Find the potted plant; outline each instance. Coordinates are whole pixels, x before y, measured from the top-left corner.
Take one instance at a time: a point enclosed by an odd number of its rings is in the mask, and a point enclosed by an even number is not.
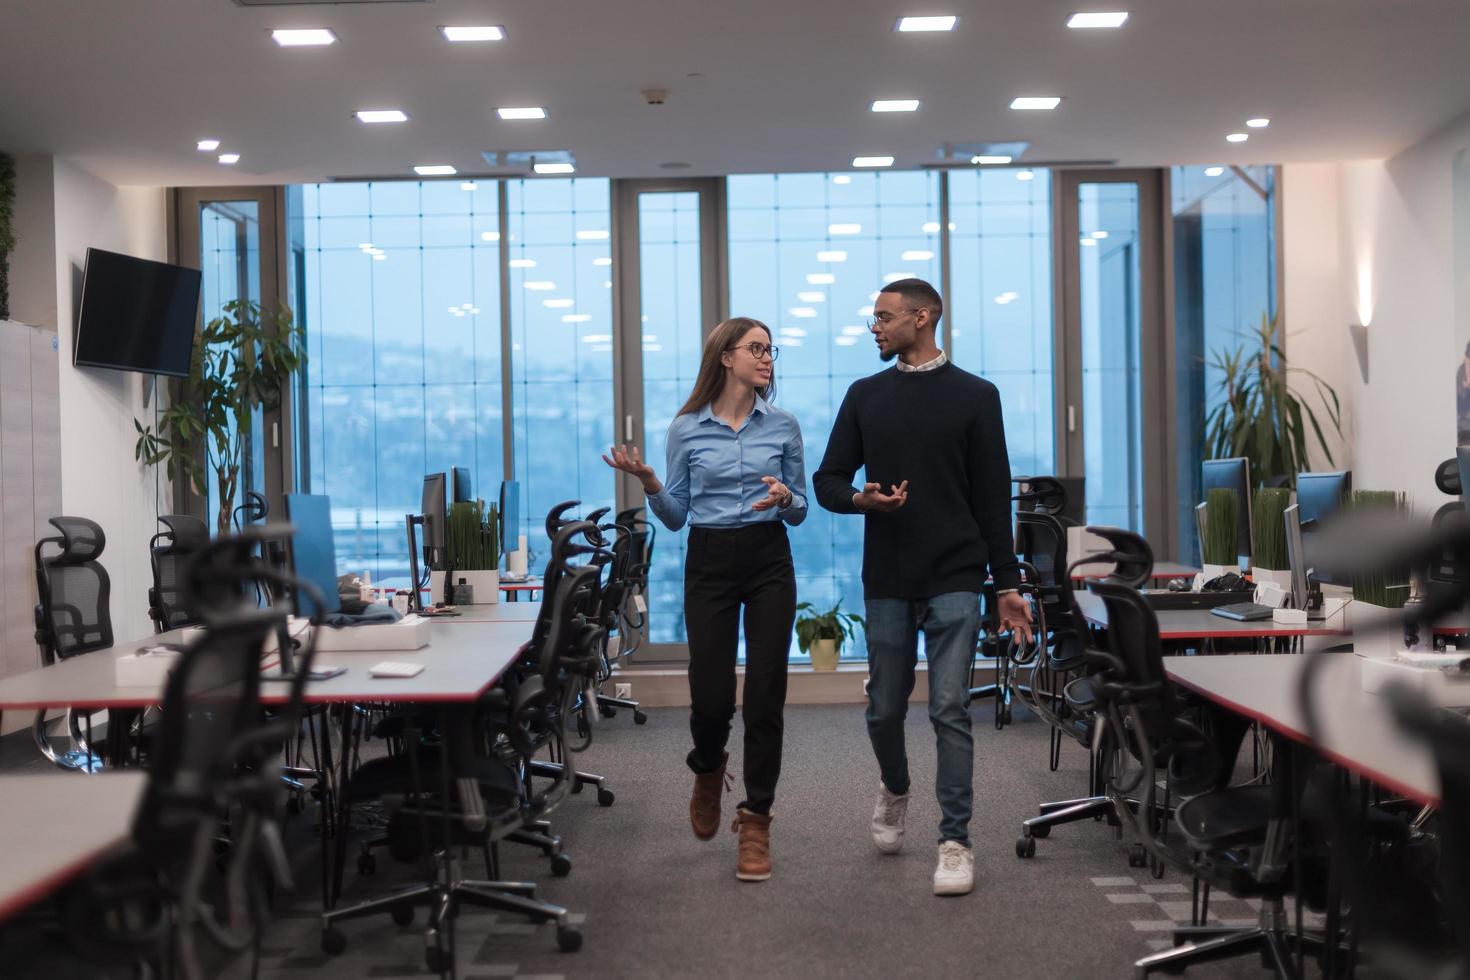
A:
[[[1286,545],[1284,514],[1290,502],[1290,491],[1283,488],[1261,488],[1255,495],[1252,507],[1253,528],[1252,577],[1256,583],[1271,582],[1289,591],[1291,586],[1291,575]]]
[[[1335,391],[1315,373],[1290,366],[1278,342],[1279,320],[1263,316],[1254,344],[1228,353],[1216,353],[1213,365],[1223,376],[1218,390],[1222,398],[1206,419],[1206,455],[1210,460],[1246,456],[1251,462],[1251,486],[1269,483],[1295,489],[1296,474],[1306,468],[1309,427],[1329,466],[1334,460],[1315,408],[1291,385],[1293,375],[1311,380],[1333,432],[1341,436],[1340,402]]]
[[[1215,488],[1208,491],[1204,507],[1202,546],[1203,579],[1206,583],[1228,572],[1239,572],[1239,559],[1237,530],[1238,496],[1232,488]]]
[[[840,611],[841,599],[826,612],[817,612],[812,604],[807,602],[800,603],[797,607],[798,616],[795,623],[795,629],[799,650],[803,653],[810,653],[813,667],[819,670],[835,670],[844,641],[856,638],[854,627],[866,627],[861,616]]]
[[[483,501],[453,503],[448,510],[446,520],[447,574],[452,577],[453,591],[444,598],[463,604],[457,591],[460,586],[468,586],[473,593],[473,605],[498,603],[500,557],[496,508],[492,505],[487,508]],[[439,569],[430,576],[438,578],[438,583],[431,582],[431,590],[436,597],[445,594],[444,580],[446,569]]]
[[[306,363],[304,332],[288,309],[268,310],[253,301],[235,300],[223,306],[223,315],[207,322],[195,341],[188,378],[182,379],[171,406],[160,415],[158,432],[136,420],[135,458],[150,466],[165,463],[170,481],[182,474],[200,496],[207,496],[206,473],[213,472],[217,493],[216,527],[219,534],[229,533],[244,451],[257,411],[275,409],[294,374]]]
[[[1392,616],[1405,605],[1409,594],[1409,574],[1407,569],[1395,569],[1384,572],[1355,574],[1352,579],[1353,614],[1347,618],[1354,635],[1354,651],[1363,656],[1392,657],[1402,648],[1402,638],[1395,639],[1392,631],[1372,628],[1371,623]],[[1348,505],[1354,509],[1389,509],[1403,511],[1407,500],[1403,494],[1390,491],[1354,490],[1348,498]]]

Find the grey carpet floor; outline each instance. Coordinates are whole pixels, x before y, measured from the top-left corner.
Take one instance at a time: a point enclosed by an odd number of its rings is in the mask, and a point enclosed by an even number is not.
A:
[[[542,895],[573,910],[586,938],[575,954],[558,953],[552,927],[528,925],[512,917],[469,910],[460,918],[456,945],[460,977],[1129,977],[1133,960],[1167,944],[1169,927],[1189,919],[1189,881],[1171,873],[1159,882],[1129,866],[1109,827],[1092,821],[1057,829],[1028,862],[1013,854],[1019,824],[1042,801],[1082,795],[1087,757],[1077,745],[1065,745],[1060,772],[1046,769],[1046,728],[1032,719],[995,732],[987,704],[975,706],[975,818],[976,890],[966,897],[939,899],[930,894],[939,811],[933,796],[934,738],[921,705],[909,714],[908,739],[914,788],[906,846],[897,856],[877,854],[865,830],[878,780],[859,706],[789,707],[784,769],[773,821],[774,878],[753,885],[735,880],[735,835],[723,832],[708,844],[697,841],[688,829],[687,714],[682,710],[650,710],[648,725],[635,727],[626,713],[599,723],[593,748],[576,758],[578,767],[605,773],[618,798],[611,808],[599,807],[591,791],[570,797],[553,818],[575,861],[570,877],[553,878],[542,858],[522,846],[505,848],[505,875],[539,882]],[[338,959],[322,955],[308,842],[303,841],[302,891],[288,902],[268,934],[258,975],[269,978],[424,977],[421,928],[394,926],[385,916],[345,924],[350,948]],[[383,854],[378,875],[360,879],[348,869],[345,901],[369,897],[412,877]],[[1267,976],[1253,957],[1190,969],[1188,976],[1204,978]],[[1255,904],[1215,896],[1212,920],[1254,923]],[[739,766],[739,720],[731,739],[733,767]],[[237,963],[228,976],[249,977],[247,966]]]

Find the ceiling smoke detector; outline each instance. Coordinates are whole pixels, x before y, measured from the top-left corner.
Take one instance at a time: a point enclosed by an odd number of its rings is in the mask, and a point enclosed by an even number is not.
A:
[[[646,103],[651,106],[656,106],[665,104],[669,93],[667,89],[659,88],[648,88],[641,91],[641,95]]]

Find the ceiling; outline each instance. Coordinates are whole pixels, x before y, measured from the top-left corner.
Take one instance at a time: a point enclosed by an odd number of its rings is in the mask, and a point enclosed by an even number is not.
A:
[[[1389,156],[1470,109],[1470,6],[1462,0],[632,0],[433,0],[429,2],[243,7],[226,0],[6,0],[0,11],[0,149],[63,155],[114,183],[189,185],[292,182],[356,176],[408,176],[415,163],[451,163],[467,174],[488,172],[479,151],[571,150],[583,175],[657,176],[668,162],[688,163],[680,175],[844,169],[855,155],[893,155],[899,168],[931,164],[941,143],[1022,140],[1031,143],[1021,162],[1105,160],[1127,164],[1292,162]],[[269,28],[330,26],[341,39],[329,48],[281,49],[270,41]],[[1128,8],[1132,17],[1120,31],[1072,31],[1063,26],[1069,12]],[[898,34],[892,29],[899,14],[957,13],[962,19],[951,34]],[[504,24],[507,41],[447,45],[437,24]],[[407,124],[369,127],[351,117],[356,108],[407,110]],[[1054,112],[1014,113],[1013,96],[1063,95]],[[866,109],[877,98],[919,98],[918,113],[877,115]],[[495,106],[547,106],[544,121],[501,122]],[[242,157],[228,168],[193,147],[208,136]],[[1253,115],[1273,121],[1239,147],[1223,140]],[[669,89],[666,105],[646,106],[639,91],[652,85]]]

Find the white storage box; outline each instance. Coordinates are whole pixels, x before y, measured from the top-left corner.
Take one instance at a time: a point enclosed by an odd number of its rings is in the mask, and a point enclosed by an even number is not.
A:
[[[1425,695],[1434,704],[1447,707],[1459,707],[1470,706],[1470,674],[1462,675],[1455,671],[1443,668],[1456,666],[1463,657],[1455,654],[1448,655],[1404,653],[1392,658],[1359,657],[1361,687],[1367,693],[1379,693],[1391,683],[1404,685]]]
[[[146,647],[115,659],[115,682],[120,687],[143,687],[157,690],[162,688],[170,671],[179,660],[182,651],[160,647]]]
[[[315,630],[316,650],[322,652],[377,651],[381,650],[408,651],[420,649],[430,644],[432,626],[429,619],[411,614],[396,622],[363,624],[346,627],[320,627]]]

